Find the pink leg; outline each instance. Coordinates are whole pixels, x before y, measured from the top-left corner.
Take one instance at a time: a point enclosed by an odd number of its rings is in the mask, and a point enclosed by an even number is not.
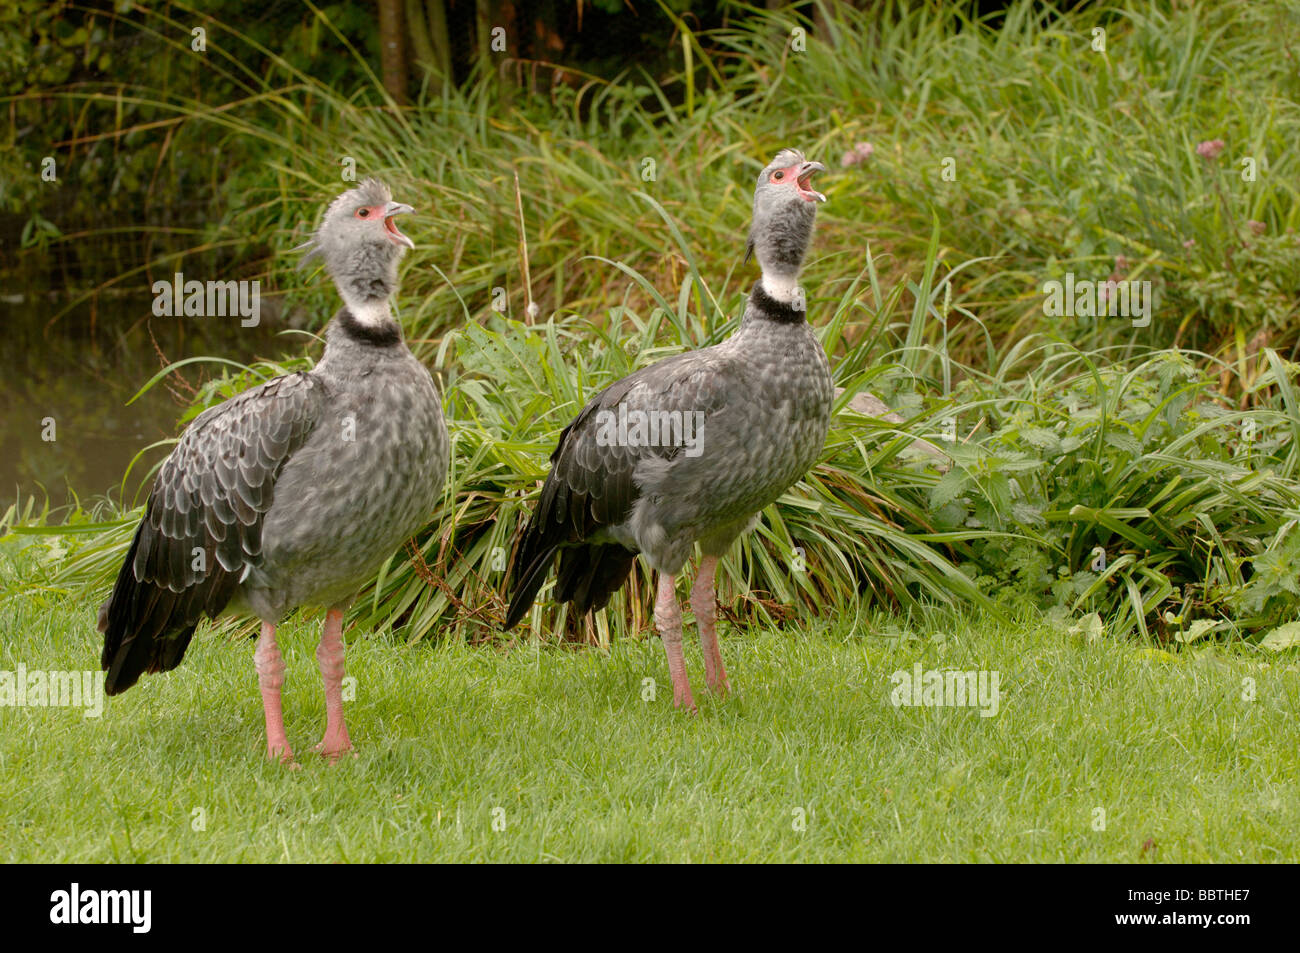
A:
[[[703,652],[707,684],[713,692],[725,696],[729,691],[727,675],[720,653],[716,633],[716,608],[715,575],[718,557],[706,555],[702,558],[696,580],[691,593],[691,603],[699,631],[699,635]]]
[[[283,721],[281,695],[286,666],[276,640],[276,625],[263,621],[261,634],[256,646],[254,659],[264,707],[267,743],[267,758],[285,763],[293,761],[293,753],[288,743]]]
[[[660,572],[655,610],[656,624],[667,655],[669,669],[674,691],[674,706],[696,711],[686,671],[682,645],[682,619],[675,595],[674,576]]]
[[[324,737],[314,750],[333,761],[341,754],[351,749],[351,742],[344,722],[342,694],[342,682],[344,675],[345,644],[343,637],[343,610],[336,607],[328,610],[320,644],[317,650],[317,656],[326,698],[327,724]]]

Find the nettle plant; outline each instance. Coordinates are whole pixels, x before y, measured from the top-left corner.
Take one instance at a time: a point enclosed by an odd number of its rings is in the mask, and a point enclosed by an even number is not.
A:
[[[1297,407],[1290,382],[1296,370],[1269,350],[1261,356],[1265,369],[1249,387],[1236,380],[1236,366],[1198,365],[1187,351],[1161,351],[1133,360],[1101,366],[1102,355],[1053,344],[1022,352],[1037,367],[1018,380],[970,380],[958,388],[987,436],[952,447],[954,465],[930,493],[930,506],[941,527],[963,526],[1010,533],[974,543],[980,585],[1077,612],[1098,611],[1124,628],[1182,642],[1225,628],[1248,634],[1293,617],[1300,605],[1292,558],[1300,549],[1296,523],[1300,486],[1296,480]],[[1221,390],[1250,390],[1257,406],[1242,411],[1231,406]]]

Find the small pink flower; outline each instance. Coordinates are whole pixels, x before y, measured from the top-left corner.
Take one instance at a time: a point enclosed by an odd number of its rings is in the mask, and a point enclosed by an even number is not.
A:
[[[1264,234],[1267,228],[1265,223],[1253,220],[1248,220],[1246,224],[1250,229],[1252,233],[1258,236]]]
[[[1200,142],[1196,147],[1197,154],[1209,161],[1216,159],[1225,148],[1225,144],[1223,140],[1217,139]]]
[[[1188,239],[1181,244],[1184,249],[1190,249],[1196,246],[1196,242],[1194,239]]]
[[[1109,297],[1109,283],[1113,282],[1117,283],[1123,280],[1128,272],[1131,264],[1125,255],[1117,255],[1115,261],[1113,271],[1108,277],[1106,281],[1101,284],[1099,292],[1101,299],[1106,301]]]
[[[841,166],[847,168],[861,164],[871,157],[874,152],[874,146],[870,143],[866,142],[862,142],[857,144],[854,148],[844,153],[841,159]]]

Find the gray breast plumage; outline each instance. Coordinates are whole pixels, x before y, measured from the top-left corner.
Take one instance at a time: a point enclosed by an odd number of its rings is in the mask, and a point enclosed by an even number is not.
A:
[[[438,394],[428,370],[402,346],[368,354],[365,361],[348,361],[345,354],[332,357],[314,371],[329,397],[309,438],[286,464],[276,483],[274,504],[267,513],[262,532],[262,558],[251,567],[235,598],[265,618],[273,618],[301,605],[331,605],[352,596],[431,515],[441,493],[449,460],[448,437]]]
[[[754,320],[724,343],[694,354],[713,379],[707,394],[696,395],[696,409],[702,418],[698,454],[645,455],[637,464],[633,476],[642,491],[628,519],[610,531],[610,537],[643,552],[654,569],[675,573],[698,540],[707,554],[721,554],[758,513],[806,473],[822,450],[829,426],[833,384],[825,354],[808,324],[784,324]],[[625,401],[647,410],[663,403],[665,395],[650,385],[632,389]]]

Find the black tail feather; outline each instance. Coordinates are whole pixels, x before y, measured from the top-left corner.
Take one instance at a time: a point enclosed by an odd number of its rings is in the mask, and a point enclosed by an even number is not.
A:
[[[617,544],[588,544],[562,550],[557,577],[556,601],[573,603],[576,613],[581,614],[602,609],[614,593],[624,585],[636,557],[635,553]]]
[[[582,544],[568,547],[552,546],[538,554],[512,582],[513,593],[504,625],[505,629],[513,628],[531,608],[538,593],[549,575],[556,553],[560,552],[555,601],[572,604],[579,615],[602,609],[613,595],[624,585],[637,555],[618,544]]]
[[[545,549],[534,557],[522,573],[516,573],[511,583],[513,593],[504,626],[508,630],[517,624],[532,606],[540,589],[548,576],[558,546],[553,546]]]
[[[120,694],[134,685],[143,674],[168,671],[179,666],[202,615],[214,616],[227,602],[237,586],[237,577],[217,567],[184,591],[177,592],[157,582],[139,580],[136,576],[137,555],[143,542],[148,549],[144,567],[146,573],[159,556],[153,545],[155,538],[146,516],[138,530],[117,577],[111,596],[98,610],[98,629],[105,635],[100,667],[105,671],[105,690],[108,695]]]

